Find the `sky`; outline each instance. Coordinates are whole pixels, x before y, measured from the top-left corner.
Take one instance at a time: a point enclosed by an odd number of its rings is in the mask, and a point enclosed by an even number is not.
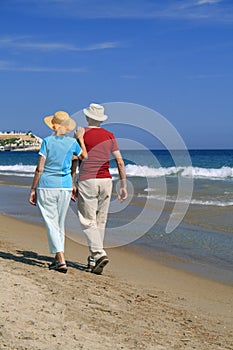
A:
[[[140,105],[156,111],[168,120],[180,134],[189,149],[233,149],[233,0],[62,0],[0,0],[0,81],[1,131],[19,130],[26,131],[31,130],[40,137],[45,137],[49,132],[43,121],[44,116],[52,114],[57,110],[64,110],[72,114],[88,106],[91,102],[100,103],[121,102]],[[133,124],[135,117],[127,115],[125,120]],[[146,116],[141,116],[141,125],[148,120]],[[85,119],[80,117],[80,124],[85,125]]]

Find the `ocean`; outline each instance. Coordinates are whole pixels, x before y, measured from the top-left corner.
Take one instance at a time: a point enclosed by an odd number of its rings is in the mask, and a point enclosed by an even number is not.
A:
[[[233,204],[233,150],[192,150],[188,151],[191,162],[187,164],[187,159],[181,150],[171,154],[166,150],[126,150],[122,152],[125,161],[129,194],[128,200],[122,204],[116,200],[118,184],[118,174],[114,160],[111,160],[111,171],[114,185],[107,226],[105,244],[107,248],[125,245],[148,257],[161,260],[166,264],[184,269],[233,285],[233,218],[232,214]],[[43,221],[37,207],[30,206],[28,202],[29,191],[38,157],[37,152],[15,152],[5,151],[0,153],[0,191],[1,195],[0,212],[21,219],[43,225]],[[77,217],[77,204],[71,202],[66,222],[68,237],[82,244],[86,244]]]

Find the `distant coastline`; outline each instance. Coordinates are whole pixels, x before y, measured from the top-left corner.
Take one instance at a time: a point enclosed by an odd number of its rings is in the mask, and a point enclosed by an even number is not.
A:
[[[25,132],[17,131],[12,131],[8,132],[0,132],[0,151],[35,151],[39,150],[41,146],[42,140],[41,138],[32,133],[32,131]]]

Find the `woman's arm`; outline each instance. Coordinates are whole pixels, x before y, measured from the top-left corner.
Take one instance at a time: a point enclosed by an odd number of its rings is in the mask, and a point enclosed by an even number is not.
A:
[[[76,198],[77,190],[75,181],[76,175],[76,171],[78,162],[78,158],[75,156],[73,156],[71,168],[72,184],[72,189],[71,200],[75,202],[76,202]]]
[[[36,205],[37,200],[36,189],[38,185],[41,175],[42,174],[44,170],[44,166],[46,158],[40,155],[38,161],[34,176],[32,184],[31,189],[29,200],[30,204],[35,205]]]

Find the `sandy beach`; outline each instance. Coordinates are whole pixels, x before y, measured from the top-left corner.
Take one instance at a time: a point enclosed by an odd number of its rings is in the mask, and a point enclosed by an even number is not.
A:
[[[1,284],[0,297],[1,301],[0,324],[0,349],[14,350],[93,349],[151,349],[160,350],[181,349],[220,350],[233,348],[233,333],[232,328],[233,314],[233,287],[203,278],[184,271],[165,266],[156,261],[140,256],[126,247],[107,250],[111,261],[101,276],[84,272],[87,248],[67,239],[66,244],[66,256],[69,267],[68,273],[64,275],[47,268],[53,257],[48,253],[47,241],[44,227],[33,225],[2,215],[0,235],[1,247],[0,255],[1,271],[0,278]]]

